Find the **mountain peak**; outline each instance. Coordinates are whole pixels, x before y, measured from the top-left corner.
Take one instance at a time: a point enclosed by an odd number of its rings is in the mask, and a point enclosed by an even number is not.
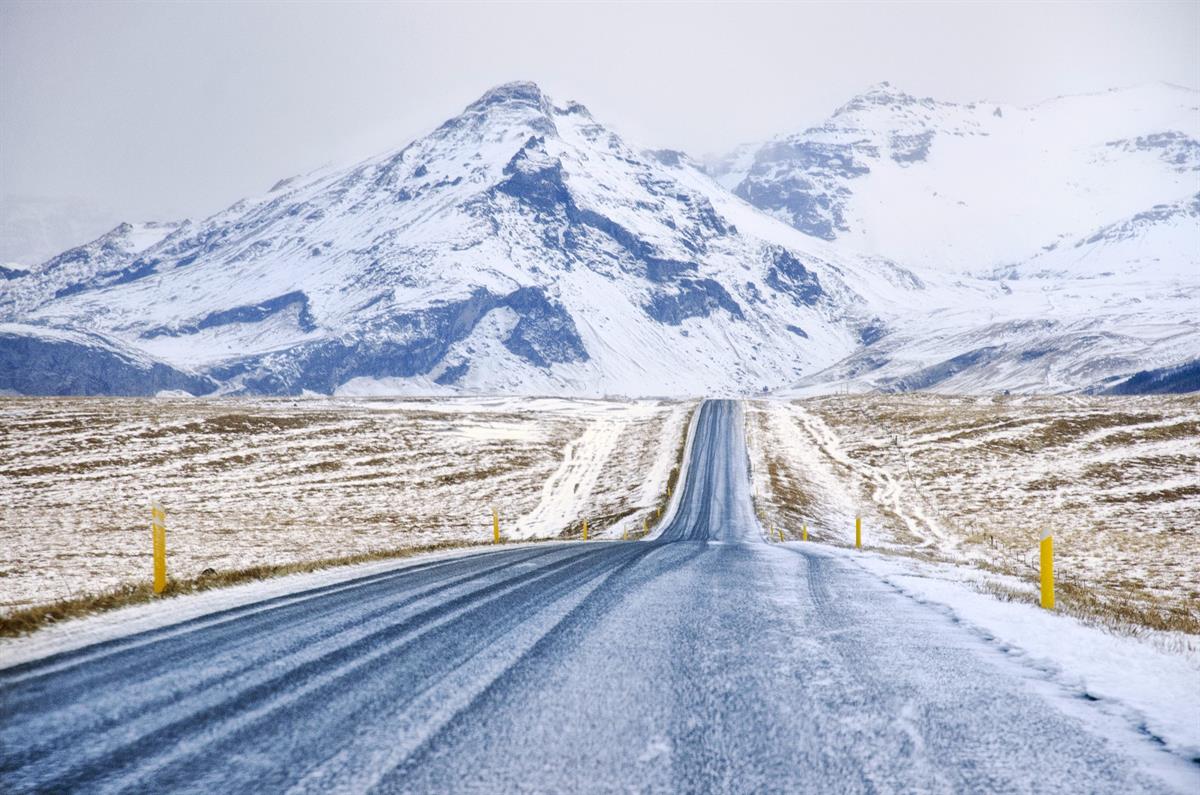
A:
[[[845,104],[836,110],[833,115],[837,116],[847,113],[875,108],[887,108],[901,106],[906,106],[918,103],[934,103],[931,98],[919,99],[896,87],[887,81],[881,81],[870,86],[864,91],[856,95]]]
[[[517,125],[527,127],[538,135],[554,135],[556,131],[552,117],[554,109],[550,99],[543,93],[538,85],[530,81],[516,81],[494,86],[465,108],[460,115],[446,121],[438,131],[448,133],[455,130],[479,130],[498,125],[502,127]]]
[[[481,109],[499,104],[516,105],[526,105],[547,113],[551,106],[549,98],[545,95],[537,84],[531,81],[513,81],[495,86],[484,93],[480,98],[470,105],[468,109]]]

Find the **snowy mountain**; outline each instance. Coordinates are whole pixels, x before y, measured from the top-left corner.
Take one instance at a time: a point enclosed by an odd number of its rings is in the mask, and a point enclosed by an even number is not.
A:
[[[709,165],[711,173],[740,196],[804,232],[864,252],[885,255],[903,262],[957,272],[984,273],[995,265],[1022,262],[1047,247],[1088,236],[1101,227],[1165,205],[1193,199],[1200,188],[1200,92],[1164,84],[1054,99],[1025,108],[989,103],[959,104],[915,97],[883,82],[838,108],[822,125],[757,146],[743,147]]]
[[[773,389],[843,358],[907,294],[923,290],[922,279],[881,257],[847,256],[756,211],[717,185],[680,152],[639,152],[573,102],[558,106],[531,83],[497,86],[423,139],[356,166],[282,181],[264,196],[243,200],[204,222],[159,229],[155,241],[126,226],[52,260],[4,291],[0,319],[12,322],[0,342],[0,387],[22,392],[36,388],[27,373],[77,369],[92,358],[130,349],[225,392],[271,393],[472,390],[531,392],[670,394]],[[13,358],[14,335],[56,334],[53,362]],[[73,358],[60,349],[68,337],[78,344]],[[61,330],[87,330],[88,339],[64,336]]]
[[[113,338],[87,332],[0,322],[0,394],[137,396],[167,391],[186,392],[194,395],[212,393],[217,387],[216,381],[199,374],[177,369]]]
[[[826,371],[804,377],[799,391],[825,391],[835,382],[853,388],[973,391],[1004,388],[1026,391],[1106,389],[1132,373],[1200,358],[1200,175],[1200,92],[1163,84],[1057,99],[1024,108],[990,103],[958,104],[914,97],[883,82],[845,104],[820,126],[708,161],[709,172],[738,195],[808,235],[836,243],[842,251],[886,255],[922,273],[941,273],[966,285],[990,280],[1003,290],[980,301],[974,290],[966,290],[952,303],[893,326],[891,334]]]
[[[644,395],[811,391],[839,388],[1036,391],[1171,388],[1200,353],[1195,307],[1200,296],[1200,164],[1196,93],[1165,86],[1058,100],[1026,109],[917,100],[884,84],[847,103],[819,128],[734,152],[702,167],[680,152],[633,148],[576,102],[558,104],[529,82],[495,87],[424,138],[354,166],[290,178],[201,222],[122,226],[31,269],[8,268],[0,286],[0,389],[24,393],[267,393],[486,392]]]

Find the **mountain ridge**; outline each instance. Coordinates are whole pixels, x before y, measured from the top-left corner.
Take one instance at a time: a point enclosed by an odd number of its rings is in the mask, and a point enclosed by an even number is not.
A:
[[[331,393],[352,382],[403,380],[406,388],[687,394],[717,385],[744,391],[777,387],[816,364],[829,363],[853,349],[859,328],[874,321],[843,275],[852,271],[870,277],[877,265],[845,257],[764,218],[754,234],[741,230],[732,218],[754,213],[709,180],[682,155],[636,151],[574,101],[558,106],[532,82],[497,85],[421,139],[353,166],[278,183],[265,196],[242,200],[203,221],[182,226],[137,254],[127,250],[87,272],[65,292],[42,293],[42,303],[8,312],[25,327],[87,328],[162,361],[217,381],[222,392]]]
[[[1062,164],[1102,187],[1115,175],[1147,183],[1116,202],[1103,195],[1060,213],[1055,232],[1023,231],[1018,246],[973,239],[980,256],[945,253],[971,235],[944,222],[996,217],[988,207],[961,209],[980,187],[946,180],[944,159],[1013,144],[1003,125],[1038,123],[1005,106],[943,103],[879,83],[836,109],[825,124],[726,160],[751,165],[731,193],[727,174],[678,150],[634,148],[577,102],[556,103],[533,82],[517,81],[493,87],[424,137],[355,164],[290,177],[201,221],[124,226],[0,283],[0,390],[45,390],[25,372],[104,372],[92,361],[138,360],[109,388],[128,394],[146,367],[162,366],[146,393],[169,381],[209,393],[534,392],[583,395],[802,392],[840,388],[1055,391],[1110,388],[1150,364],[1167,368],[1200,356],[1194,312],[1196,285],[1200,192],[1181,191],[1200,171],[1200,147],[1191,131],[1109,122],[1085,141],[1086,157]],[[872,190],[889,212],[876,219],[860,207]],[[1051,111],[1049,131],[1074,135]],[[1104,108],[1084,107],[1092,117],[1108,118],[1111,91]],[[913,218],[939,219],[941,227],[925,230]],[[1058,171],[1040,179],[1057,186]]]

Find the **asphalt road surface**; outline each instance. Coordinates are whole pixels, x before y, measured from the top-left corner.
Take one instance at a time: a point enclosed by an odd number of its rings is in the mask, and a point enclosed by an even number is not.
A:
[[[1088,719],[1087,705],[1069,709],[1034,677],[945,614],[914,602],[818,544],[767,544],[752,513],[740,404],[710,400],[700,409],[678,511],[655,541],[542,544],[413,563],[394,570],[244,606],[0,671],[0,790],[7,792],[577,792],[1143,792],[1162,786]]]

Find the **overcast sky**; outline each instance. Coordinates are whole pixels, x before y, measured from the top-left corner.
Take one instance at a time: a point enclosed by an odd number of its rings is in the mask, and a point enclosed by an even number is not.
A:
[[[260,2],[256,3],[0,2],[0,196],[13,211],[13,196],[77,199],[103,216],[128,219],[199,217],[267,188],[279,178],[326,164],[348,162],[403,145],[456,113],[490,86],[515,79],[534,79],[557,100],[577,99],[634,143],[706,153],[813,124],[870,83],[887,80],[914,94],[958,101],[986,100],[1017,103],[1156,80],[1200,88],[1200,2],[1077,3],[647,4],[549,5]]]

